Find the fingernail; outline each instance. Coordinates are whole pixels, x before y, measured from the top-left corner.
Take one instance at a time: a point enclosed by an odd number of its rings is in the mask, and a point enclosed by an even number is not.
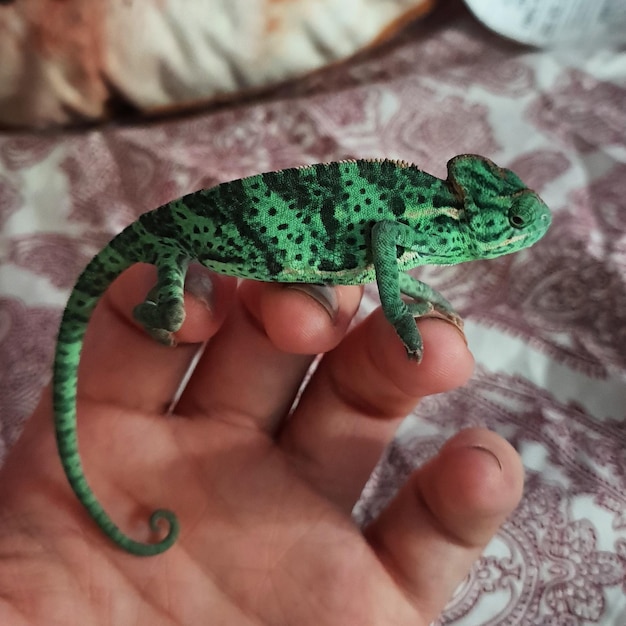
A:
[[[311,297],[325,309],[332,321],[334,321],[338,312],[339,305],[336,291],[334,288],[323,285],[318,285],[306,283],[293,283],[285,286],[288,289],[299,291]]]
[[[475,444],[477,445],[472,445],[468,446],[468,448],[477,450],[485,453],[495,460],[501,472],[503,470],[502,465],[499,459],[494,452],[487,448],[481,445]]]
[[[205,304],[207,308],[211,309],[213,304],[214,287],[210,276],[204,268],[199,265],[193,264],[189,266],[185,279],[185,290]]]

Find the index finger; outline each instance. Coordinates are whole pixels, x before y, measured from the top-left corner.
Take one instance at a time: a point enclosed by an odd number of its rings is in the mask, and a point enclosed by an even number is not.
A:
[[[420,364],[407,358],[406,352],[393,328],[384,317],[381,309],[377,309],[361,325],[357,326],[335,350],[324,357],[303,394],[299,405],[282,433],[281,444],[293,457],[305,475],[327,496],[347,511],[351,510],[382,453],[393,437],[400,423],[414,408],[422,397],[452,389],[465,383],[473,370],[473,359],[462,336],[454,326],[437,319],[419,319],[418,323],[424,342],[424,357]]]

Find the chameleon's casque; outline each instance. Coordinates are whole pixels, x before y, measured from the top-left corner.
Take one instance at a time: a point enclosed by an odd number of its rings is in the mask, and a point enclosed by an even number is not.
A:
[[[162,518],[170,525],[166,538],[154,544],[135,541],[122,532],[102,508],[86,481],[79,455],[76,428],[77,371],[86,327],[96,303],[113,280],[137,261],[155,264],[159,280],[147,299],[135,308],[135,316],[154,337],[167,344],[184,321],[183,288],[187,266],[193,260],[218,273],[264,281],[325,283],[329,285],[377,283],[383,311],[401,339],[410,358],[420,360],[423,344],[414,319],[435,309],[455,323],[462,324],[449,303],[438,293],[403,271],[424,264],[450,265],[477,259],[493,258],[529,247],[544,235],[551,221],[548,207],[511,171],[500,168],[486,158],[474,155],[459,155],[448,162],[448,180],[441,180],[407,163],[387,160],[360,160],[329,163],[262,174],[197,191],[143,215],[113,239],[85,268],[71,294],[61,322],[55,358],[53,387],[56,436],[62,465],[75,494],[102,530],[122,548],[136,555],[155,555],[171,547],[179,534],[178,518],[170,510],[156,510],[150,520],[155,533]]]

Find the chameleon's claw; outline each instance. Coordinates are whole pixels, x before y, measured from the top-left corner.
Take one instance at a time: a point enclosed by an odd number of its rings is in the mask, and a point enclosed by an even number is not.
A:
[[[423,348],[417,349],[412,349],[405,345],[406,353],[407,351],[407,356],[409,360],[414,361],[419,364],[423,357]]]

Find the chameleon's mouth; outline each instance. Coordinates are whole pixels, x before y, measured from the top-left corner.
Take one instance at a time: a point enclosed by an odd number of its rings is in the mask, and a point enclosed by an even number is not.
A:
[[[480,250],[483,255],[487,253],[494,252],[496,253],[503,249],[509,248],[519,241],[523,241],[530,238],[530,233],[523,233],[514,237],[510,237],[507,239],[503,239],[494,243],[487,245],[480,246]],[[514,249],[518,250],[519,246]]]
[[[487,252],[496,251],[502,248],[508,248],[517,242],[526,240],[531,238],[531,235],[538,231],[533,231],[520,234],[516,236],[508,238],[504,240],[500,240],[490,245],[481,246],[482,250]]]
[[[497,241],[491,244],[481,246],[482,253],[494,253],[511,248],[518,250],[530,246],[542,238],[551,222],[548,215],[546,220],[542,219],[543,224],[539,227],[524,232],[506,239]]]

